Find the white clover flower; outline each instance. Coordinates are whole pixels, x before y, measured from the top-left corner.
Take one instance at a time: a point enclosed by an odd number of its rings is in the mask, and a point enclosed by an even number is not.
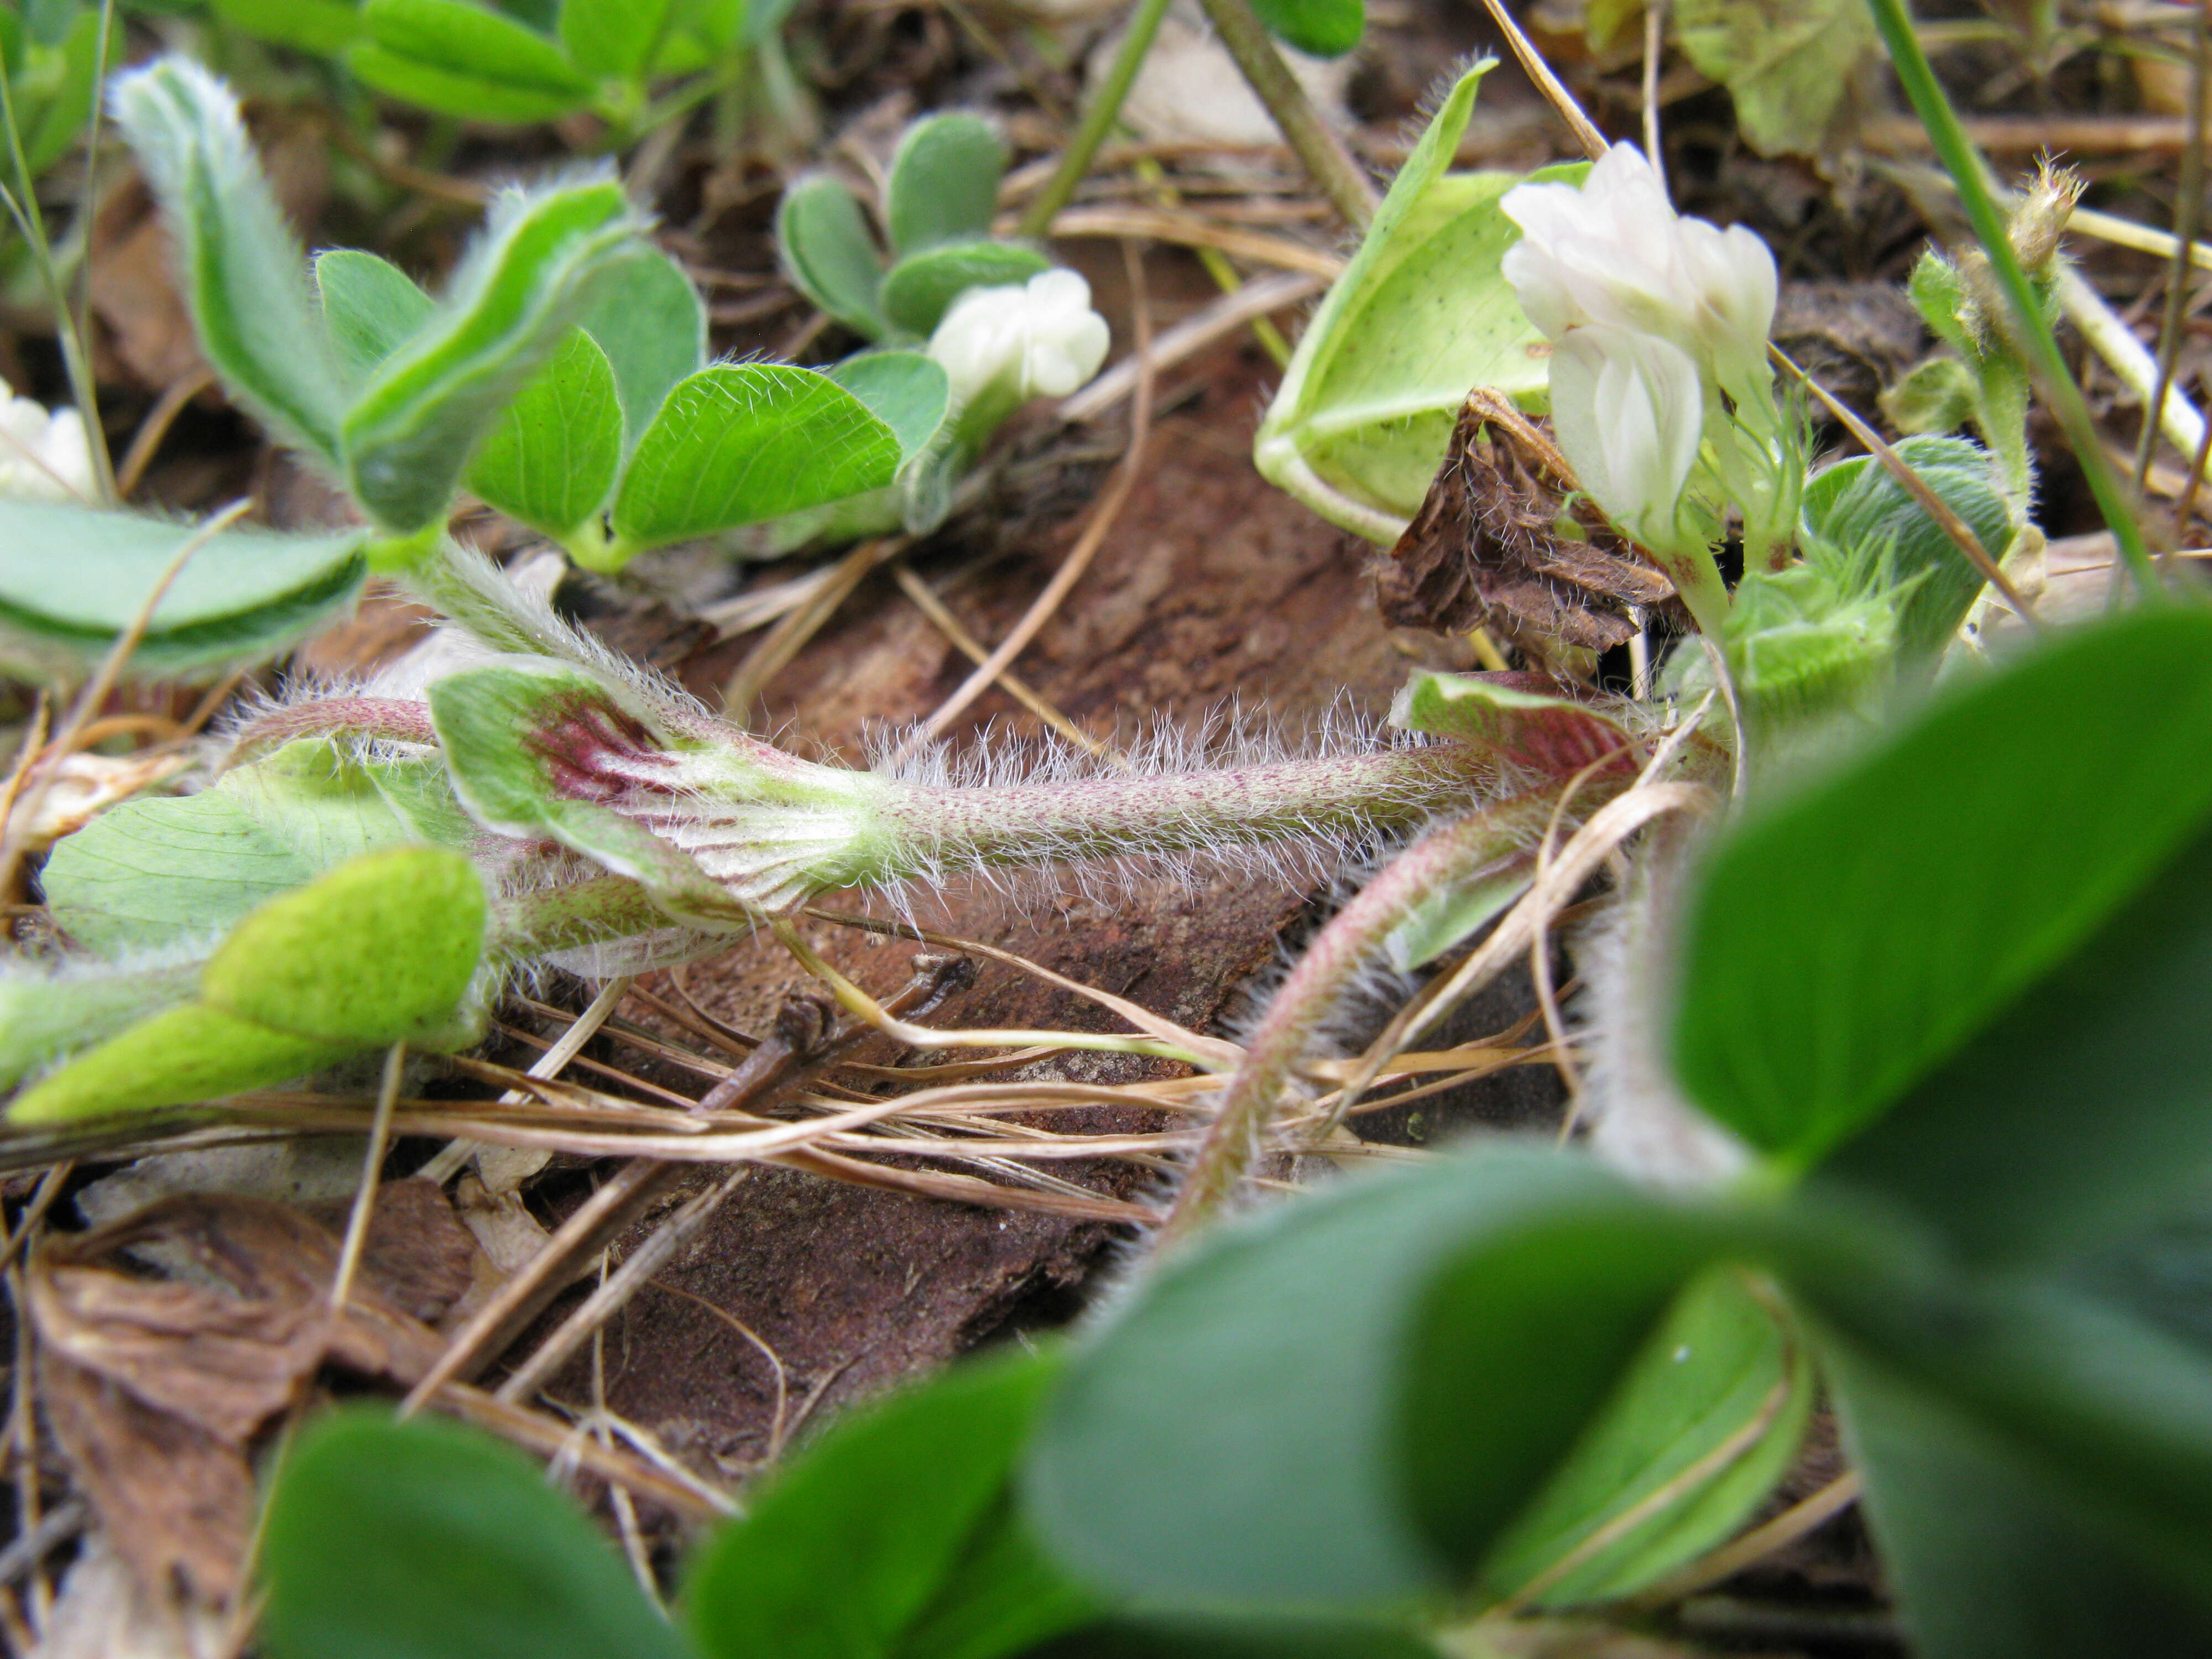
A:
[[[13,396],[0,380],[0,496],[20,499],[81,502],[93,501],[96,489],[88,433],[78,410],[67,407],[51,411],[32,398]]]
[[[1007,410],[1036,396],[1060,397],[1074,392],[1097,373],[1108,349],[1109,331],[1104,319],[1091,308],[1089,288],[1080,274],[1057,267],[1032,276],[1026,284],[970,289],[961,295],[942,318],[927,346],[928,355],[947,371],[955,407],[967,407],[988,392]]]
[[[1755,234],[1740,226],[1726,230],[1675,213],[1660,179],[1639,150],[1622,143],[1595,161],[1582,185],[1522,184],[1505,193],[1500,207],[1526,234],[1504,257],[1503,271],[1538,330],[1557,341],[1578,326],[1605,325],[1657,336],[1690,354],[1705,374],[1729,387],[1747,371],[1765,374],[1764,356],[1777,299],[1778,280],[1772,253]]]
[[[1601,324],[1569,329],[1554,349],[1551,362],[1552,416],[1560,447],[1583,489],[1617,525],[1646,546],[1670,550],[1676,539],[1677,508],[1698,451],[1704,416],[1703,392],[1696,365],[1680,347],[1654,335]]]

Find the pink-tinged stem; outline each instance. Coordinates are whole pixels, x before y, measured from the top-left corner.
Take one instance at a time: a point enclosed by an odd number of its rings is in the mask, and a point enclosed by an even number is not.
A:
[[[1518,795],[1426,832],[1400,853],[1322,928],[1277,993],[1248,1044],[1245,1060],[1228,1082],[1212,1123],[1185,1175],[1158,1242],[1166,1250],[1188,1237],[1231,1203],[1266,1152],[1269,1130],[1322,1029],[1359,975],[1419,905],[1453,886],[1504,870],[1516,860],[1528,860],[1556,803],[1556,787]]]
[[[257,753],[299,738],[333,735],[392,740],[433,746],[437,743],[428,705],[404,700],[337,696],[270,711],[246,724],[234,736],[233,763],[244,760]]]

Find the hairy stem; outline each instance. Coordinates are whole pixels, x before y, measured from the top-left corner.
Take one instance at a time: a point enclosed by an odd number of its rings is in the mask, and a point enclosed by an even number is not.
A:
[[[1266,1151],[1268,1129],[1296,1082],[1296,1072],[1352,983],[1420,903],[1448,889],[1534,856],[1530,842],[1541,830],[1554,805],[1551,791],[1516,796],[1425,834],[1400,854],[1321,930],[1276,994],[1221,1098],[1214,1118],[1180,1186],[1158,1239],[1161,1249],[1172,1249],[1230,1205]]]
[[[1431,814],[1470,805],[1494,775],[1486,755],[1461,744],[1345,753],[1249,766],[1146,776],[1105,775],[1071,782],[969,787],[906,787],[894,790],[874,810],[887,838],[874,878],[902,879],[965,865],[1036,864],[1060,860],[1209,851],[1235,846],[1342,836],[1415,823]]]

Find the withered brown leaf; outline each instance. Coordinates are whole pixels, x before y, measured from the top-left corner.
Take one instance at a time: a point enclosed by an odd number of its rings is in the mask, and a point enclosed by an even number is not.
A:
[[[339,1249],[335,1236],[308,1217],[282,1204],[227,1194],[187,1194],[165,1199],[108,1227],[52,1241],[29,1264],[26,1297],[38,1340],[40,1389],[58,1442],[118,1550],[148,1585],[182,1583],[210,1603],[232,1598],[254,1514],[250,1444],[325,1362],[405,1387],[421,1376],[441,1350],[441,1339],[392,1302],[366,1268],[340,1318],[331,1319],[326,1298]]]
[[[1382,615],[1392,624],[1456,634],[1482,626],[1543,665],[1560,662],[1569,652],[1596,653],[1626,642],[1637,630],[1632,607],[1687,623],[1672,585],[1580,500],[1568,509],[1572,473],[1546,432],[1499,393],[1477,388],[1462,409],[1446,458],[1419,513],[1377,569],[1377,598]],[[1589,539],[1561,534],[1562,517],[1571,517]]]

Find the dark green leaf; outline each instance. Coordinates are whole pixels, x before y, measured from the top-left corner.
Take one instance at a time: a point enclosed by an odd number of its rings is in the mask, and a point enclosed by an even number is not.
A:
[[[263,1629],[270,1653],[289,1659],[685,1659],[685,1645],[644,1597],[628,1569],[575,1504],[550,1488],[544,1473],[505,1445],[476,1431],[428,1416],[398,1424],[380,1410],[349,1409],[325,1416],[302,1433],[281,1465],[270,1501],[260,1556],[269,1599]]]
[[[2198,832],[2212,806],[2212,615],[2179,609],[2126,616],[2044,648],[2005,672],[1943,698],[1890,743],[1823,781],[1754,816],[1715,855],[1690,915],[1681,1001],[1673,1030],[1676,1069],[1697,1102],[1761,1150],[1802,1168],[1867,1127],[2095,933]]]
[[[885,212],[892,245],[900,255],[911,255],[948,242],[988,239],[996,209],[998,187],[1006,163],[1006,148],[994,125],[978,116],[955,112],[925,118],[906,129],[895,155],[886,192]]]
[[[849,359],[830,370],[829,376],[854,395],[896,434],[902,459],[909,459],[927,447],[943,426],[948,410],[949,384],[944,369],[924,354],[908,351],[878,351]]]
[[[1349,52],[1358,45],[1364,27],[1364,0],[1255,0],[1255,9],[1270,30],[1296,49],[1317,56],[1333,58]]]
[[[703,1552],[685,1587],[686,1620],[700,1651],[718,1659],[987,1659],[1025,1652],[1042,1639],[1089,1619],[1092,1604],[1057,1577],[1027,1543],[1006,1502],[1007,1476],[1056,1368],[1049,1358],[1025,1356],[958,1368],[836,1428],[779,1476],[744,1522],[729,1527]]]
[[[0,502],[0,660],[26,677],[80,677],[131,625],[177,555],[198,532],[188,526],[118,512],[12,500]],[[130,661],[130,672],[142,677],[170,676],[275,655],[349,605],[367,576],[359,533],[302,536],[252,530],[220,532],[195,551],[168,588]]]
[[[888,328],[878,302],[884,269],[858,203],[840,180],[823,173],[798,180],[786,191],[777,210],[775,233],[779,256],[790,279],[821,311],[859,333],[876,338]]]
[[[429,295],[398,268],[376,255],[358,250],[339,249],[323,252],[314,261],[315,279],[325,320],[341,360],[360,378],[365,379],[423,325],[436,307]]]
[[[756,523],[890,483],[902,459],[898,434],[857,398],[824,374],[776,364],[712,366],[679,384],[639,443],[622,480],[614,510],[615,535],[631,550]]]
[[[1048,1547],[1085,1579],[1161,1610],[1319,1614],[1408,1610],[1466,1585],[1486,1548],[1536,1495],[1611,1390],[1701,1253],[1650,1236],[1650,1205],[1582,1160],[1502,1152],[1343,1186],[1200,1243],[1158,1269],[1114,1322],[1077,1352],[1037,1436],[1025,1480],[1030,1514]]]
[[[487,503],[556,539],[566,538],[605,503],[614,483],[621,453],[622,416],[613,372],[603,350],[582,328],[572,328],[562,344],[494,424],[468,473],[468,487]]]
[[[924,338],[932,333],[954,301],[969,288],[1022,284],[1050,265],[1043,255],[1031,249],[1005,243],[981,241],[945,245],[900,259],[884,278],[880,295],[883,314],[892,327]]]
[[[177,252],[180,286],[205,356],[235,396],[282,438],[335,464],[338,456],[343,393],[340,366],[307,288],[305,256],[280,210],[240,123],[236,101],[226,87],[191,60],[170,56],[114,82],[111,108],[159,198]]]
[[[599,280],[579,321],[607,355],[622,406],[624,447],[633,446],[659,410],[672,388],[705,364],[707,317],[690,277],[675,260],[656,248],[646,247],[614,264]]]
[[[462,472],[489,426],[557,346],[593,294],[598,278],[635,248],[637,226],[617,184],[611,179],[566,185],[533,194],[509,196],[497,205],[484,239],[465,260],[450,295],[409,343],[380,367],[345,417],[343,428],[348,477],[357,500],[387,529],[404,535],[441,520]]]
[[[2143,890],[1976,1037],[1917,1083],[1885,1117],[1824,1164],[1820,1176],[1908,1204],[1978,1259],[2057,1258],[2149,1224],[2212,1174],[2212,838],[2200,836]]]
[[[1832,1373],[1850,1461],[1868,1482],[1864,1504],[1916,1651],[1929,1659],[2074,1659],[2111,1650],[2118,1632],[2131,1659],[2191,1659],[2212,1647],[2212,1605],[2204,1601],[2203,1539],[2183,1549],[2197,1557],[2197,1595],[2143,1548],[2143,1517],[2129,1512],[2124,1477],[2100,1490],[2066,1480],[2029,1443],[1966,1406],[1850,1348],[1832,1351]],[[2031,1346],[2016,1361],[2037,1370],[2043,1353]]]
[[[348,65],[366,84],[421,106],[474,120],[524,124],[553,119],[586,103],[593,88],[556,41],[495,10],[462,0],[368,0],[362,15],[366,36],[346,54]]]

